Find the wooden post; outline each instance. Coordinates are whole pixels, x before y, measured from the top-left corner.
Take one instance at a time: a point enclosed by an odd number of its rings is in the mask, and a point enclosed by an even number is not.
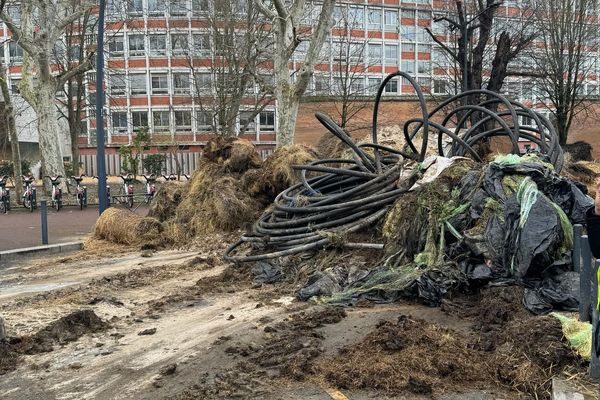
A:
[[[580,321],[590,322],[591,313],[589,312],[592,310],[591,305],[591,282],[592,258],[587,235],[581,236],[581,256],[582,262],[580,270],[580,292],[579,315]]]

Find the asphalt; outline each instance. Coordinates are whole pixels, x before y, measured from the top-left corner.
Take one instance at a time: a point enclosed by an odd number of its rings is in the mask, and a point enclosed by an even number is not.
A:
[[[32,213],[22,208],[14,208],[6,214],[0,214],[0,251],[38,246],[42,245],[41,232],[41,217],[39,208]],[[66,207],[57,212],[53,210],[48,210],[48,230],[49,244],[55,244],[79,241],[90,232],[99,215],[97,206],[90,206],[86,209],[80,210],[76,207]],[[143,215],[147,212],[147,208],[141,207],[135,211]]]

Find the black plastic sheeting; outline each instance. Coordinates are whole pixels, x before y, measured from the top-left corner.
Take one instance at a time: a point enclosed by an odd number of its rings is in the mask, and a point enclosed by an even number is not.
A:
[[[444,295],[450,290],[473,291],[486,285],[520,284],[526,288],[522,304],[534,314],[544,314],[554,310],[578,310],[579,275],[574,272],[569,258],[570,250],[564,246],[566,238],[557,205],[563,210],[571,223],[583,223],[587,211],[593,204],[593,200],[574,183],[557,175],[550,166],[534,162],[524,162],[516,164],[491,163],[482,171],[471,171],[464,176],[459,187],[462,200],[470,202],[470,207],[462,214],[455,216],[450,222],[457,231],[464,232],[475,225],[484,215],[487,203],[492,199],[502,206],[493,215],[489,216],[484,231],[476,236],[464,235],[463,240],[453,240],[448,234],[446,242],[446,259],[456,260],[455,264],[444,267],[453,268],[452,273],[444,273],[444,268],[424,271],[420,276],[407,285],[394,288],[394,278],[378,283],[372,290],[360,291],[351,300],[362,298],[377,302],[392,302],[402,298],[414,299],[431,306],[439,306]],[[372,269],[361,278],[350,282],[341,267],[333,267],[324,272],[315,273],[298,293],[299,299],[306,300],[314,296],[331,296],[337,293],[368,286],[375,276],[384,276],[390,269],[384,264]],[[504,192],[503,179],[508,175],[519,178],[528,177],[537,185],[538,192],[533,203],[525,205],[523,199],[519,199],[517,193]],[[461,279],[457,279],[455,273],[458,269]],[[521,207],[528,208],[523,216]]]

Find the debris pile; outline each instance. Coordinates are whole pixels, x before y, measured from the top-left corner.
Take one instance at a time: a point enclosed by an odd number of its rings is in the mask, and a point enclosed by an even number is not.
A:
[[[144,217],[126,210],[114,208],[109,208],[99,217],[94,227],[94,238],[125,245],[134,245],[142,243],[154,242],[160,239],[163,231],[163,226],[158,219],[151,217]]]

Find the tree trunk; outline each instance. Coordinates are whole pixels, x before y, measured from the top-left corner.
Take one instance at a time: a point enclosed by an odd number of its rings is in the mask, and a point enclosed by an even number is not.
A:
[[[18,136],[16,126],[14,108],[8,86],[6,76],[6,70],[3,64],[0,64],[0,87],[4,100],[4,115],[11,144],[11,155],[14,169],[15,179],[15,193],[17,202],[20,204],[23,190],[21,175],[22,175],[21,159]]]
[[[37,114],[38,122],[38,132],[43,174],[51,176],[63,176],[61,187],[66,194],[67,188],[66,179],[60,142],[59,128],[57,118],[55,102],[55,98],[56,86],[53,80],[49,81],[39,82],[36,93],[38,98],[34,107],[33,107]],[[44,180],[46,190],[51,190],[51,185],[49,180]]]
[[[296,121],[299,108],[300,98],[289,90],[277,96],[278,101],[277,106],[278,117],[277,136],[277,148],[294,144],[294,137]]]

